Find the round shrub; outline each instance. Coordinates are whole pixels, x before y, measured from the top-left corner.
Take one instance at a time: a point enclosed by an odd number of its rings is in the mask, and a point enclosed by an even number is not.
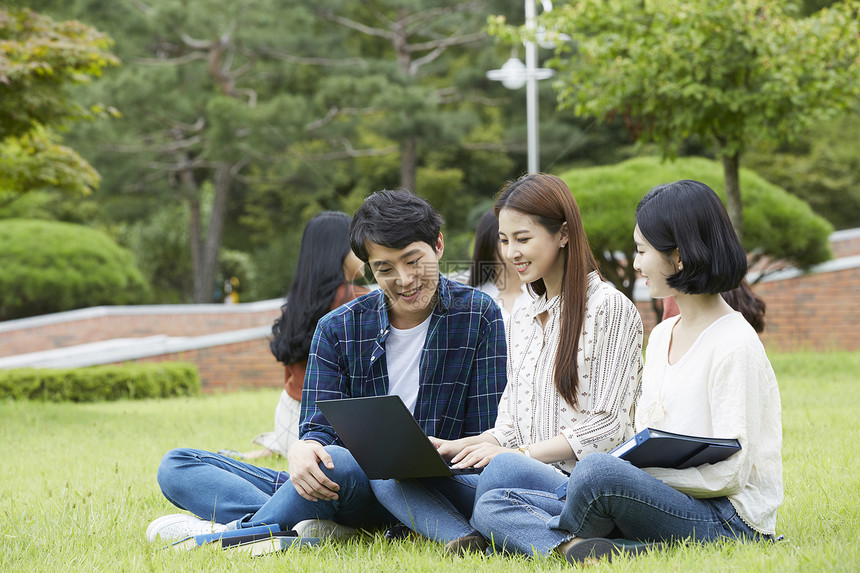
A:
[[[14,219],[0,221],[0,321],[99,305],[138,304],[148,302],[150,288],[135,263],[131,253],[116,244],[103,232],[84,226],[58,222]]]
[[[725,198],[723,169],[720,162],[698,157],[687,157],[665,162],[655,157],[639,157],[613,165],[570,170],[559,175],[570,187],[581,211],[584,227],[591,246],[598,256],[605,252],[620,251],[632,255],[636,205],[653,185],[685,179],[699,180],[710,186],[721,198]],[[824,218],[815,214],[808,204],[747,169],[741,169],[740,177],[744,224],[743,245],[747,252],[760,252],[773,259],[786,260],[803,269],[830,259],[829,235],[834,229]]]

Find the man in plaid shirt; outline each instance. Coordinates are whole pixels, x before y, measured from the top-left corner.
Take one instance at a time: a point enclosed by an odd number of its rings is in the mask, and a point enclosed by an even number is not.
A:
[[[440,215],[424,200],[406,191],[381,191],[369,196],[353,218],[350,235],[352,249],[371,269],[380,288],[330,312],[320,320],[312,342],[303,392],[300,439],[288,451],[290,475],[199,450],[176,449],[164,456],[158,476],[163,493],[172,503],[204,519],[182,514],[158,518],[147,531],[147,538],[176,538],[196,529],[240,528],[259,523],[278,523],[282,529],[295,529],[307,537],[348,536],[354,526],[379,527],[395,521],[375,499],[366,476],[316,407],[316,400],[398,394],[428,435],[448,440],[481,433],[494,425],[499,400],[506,382],[506,350],[501,312],[493,300],[479,291],[444,278],[438,268],[444,248]]]

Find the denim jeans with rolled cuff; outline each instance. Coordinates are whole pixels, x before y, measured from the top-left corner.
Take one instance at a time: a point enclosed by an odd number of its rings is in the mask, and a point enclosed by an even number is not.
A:
[[[773,537],[758,533],[744,522],[726,497],[698,499],[678,491],[625,461],[603,453],[593,453],[579,461],[567,481],[566,499],[560,500],[556,490],[566,481],[563,475],[554,479],[550,473],[537,471],[534,463],[516,456],[500,455],[490,463],[484,474],[498,484],[497,488],[484,490],[480,486],[472,521],[476,528],[502,548],[532,555],[545,555],[574,536],[584,538],[604,537],[646,541],[684,541],[709,542],[724,538],[762,540]]]
[[[299,495],[290,481],[287,472],[260,467],[207,451],[184,448],[171,450],[162,459],[157,475],[159,485],[164,495],[171,503],[204,519],[241,528],[250,524],[279,524],[282,530],[292,529],[295,524],[306,519],[329,519],[348,526],[370,528],[385,527],[395,523],[394,518],[378,503],[371,490],[369,480],[347,449],[332,445],[325,448],[332,458],[335,467],[331,470],[320,463],[320,468],[329,478],[340,486],[337,501],[308,501]]]

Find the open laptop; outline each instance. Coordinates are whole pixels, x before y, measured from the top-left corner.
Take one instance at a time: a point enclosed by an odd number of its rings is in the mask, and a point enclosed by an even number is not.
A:
[[[399,479],[448,476],[467,473],[479,473],[483,468],[454,469],[441,456],[420,427],[398,395],[379,396],[316,401],[318,406],[343,443],[370,479]]]

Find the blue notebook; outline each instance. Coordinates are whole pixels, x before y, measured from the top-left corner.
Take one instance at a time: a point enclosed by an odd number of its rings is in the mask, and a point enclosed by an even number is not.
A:
[[[277,523],[270,525],[258,525],[234,530],[196,535],[179,540],[170,546],[177,551],[192,549],[196,547],[231,537],[240,537],[251,536],[257,534],[272,534],[280,531],[280,527]]]
[[[655,467],[681,469],[723,461],[741,449],[741,445],[737,439],[710,438],[678,434],[651,428],[646,428],[610,452],[611,455],[621,458],[640,468]],[[557,499],[565,499],[567,493],[568,481],[556,488]]]
[[[741,449],[738,439],[729,439],[702,437],[679,434],[651,428],[646,428],[613,450],[610,454],[628,461],[636,467],[655,467],[681,469],[723,461]]]
[[[305,537],[298,537],[294,531],[284,535],[285,532],[276,533],[261,539],[254,539],[237,543],[233,542],[247,538],[243,537],[228,539],[222,538],[220,542],[223,550],[246,553],[252,556],[258,556],[276,552],[285,551],[293,547],[310,546],[319,544],[319,538]]]

